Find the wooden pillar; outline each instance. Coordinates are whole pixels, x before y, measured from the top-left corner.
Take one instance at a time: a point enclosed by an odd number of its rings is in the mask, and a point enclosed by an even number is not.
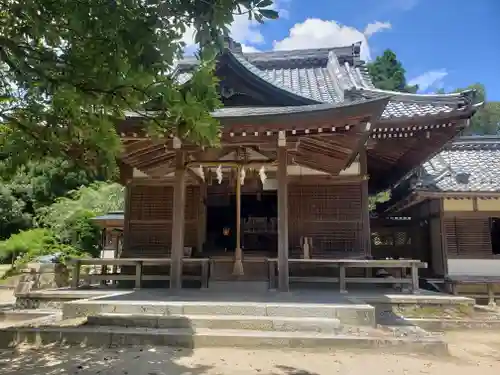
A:
[[[288,197],[287,160],[287,156],[286,141],[284,132],[280,132],[278,142],[278,169],[277,173],[278,187],[277,196],[278,194],[278,290],[286,293],[289,289],[289,266],[288,258],[289,254],[288,241]]]
[[[244,275],[244,271],[243,264],[242,260],[243,256],[241,245],[241,167],[239,166],[237,167],[236,182],[236,237],[236,241],[235,256],[233,270],[233,275],[239,276]]]
[[[122,243],[121,254],[129,252],[130,246],[131,228],[130,224],[131,218],[131,211],[133,195],[132,194],[132,189],[134,188],[133,183],[129,182],[125,188],[125,199],[124,210],[123,233],[123,239]]]
[[[170,283],[170,288],[178,289],[182,287],[182,260],[184,252],[184,240],[185,218],[185,206],[186,190],[185,181],[186,177],[185,158],[185,152],[178,150],[176,153],[175,181],[174,183],[173,202],[172,233]]]
[[[118,159],[117,163],[119,171],[118,181],[121,185],[125,186],[133,177],[133,168],[129,165]]]
[[[207,224],[206,219],[207,219],[206,214],[206,204],[207,190],[207,186],[206,182],[202,182],[199,188],[200,190],[198,208],[198,220],[197,243],[197,253],[201,254],[203,250],[203,246],[206,240],[206,228]]]
[[[367,166],[367,156],[366,149],[365,145],[359,154],[360,173],[363,178],[361,185],[361,192],[362,214],[362,245],[364,250],[364,254],[367,258],[371,256],[371,237],[370,218],[369,195],[368,186],[369,180]]]

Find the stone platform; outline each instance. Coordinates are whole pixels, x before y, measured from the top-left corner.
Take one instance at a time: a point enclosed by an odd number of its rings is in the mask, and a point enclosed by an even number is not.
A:
[[[440,337],[412,325],[406,326],[400,325],[395,329],[380,325],[380,306],[405,304],[443,306],[457,305],[468,307],[475,303],[471,299],[426,292],[414,295],[365,290],[343,294],[330,290],[294,290],[288,293],[250,291],[222,292],[215,290],[183,290],[175,292],[168,290],[143,289],[143,290],[50,291],[61,300],[74,294],[75,300],[62,303],[62,318],[54,319],[49,323],[33,324],[4,329],[0,333],[2,337],[0,345],[4,347],[26,342],[37,344],[61,342],[72,344],[98,346],[149,345],[162,345],[188,347],[203,347],[208,346],[258,348],[298,348],[318,350],[336,348],[388,348],[392,351],[438,353],[446,353],[447,347]]]

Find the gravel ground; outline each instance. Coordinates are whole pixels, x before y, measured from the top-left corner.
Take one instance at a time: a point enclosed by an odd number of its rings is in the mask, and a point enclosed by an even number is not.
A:
[[[244,375],[251,374],[274,375],[330,375],[338,373],[345,375],[365,375],[368,368],[371,375],[394,374],[400,375],[435,374],[471,375],[472,371],[479,372],[483,375],[498,375],[500,371],[500,334],[493,332],[468,331],[446,335],[450,343],[452,356],[444,358],[425,356],[397,355],[373,351],[318,353],[294,351],[260,350],[244,350],[225,348],[207,348],[192,350],[185,349],[179,350],[168,348],[145,348],[99,349],[47,347],[34,350],[25,348],[0,353],[0,374],[11,375],[55,374],[142,375]]]

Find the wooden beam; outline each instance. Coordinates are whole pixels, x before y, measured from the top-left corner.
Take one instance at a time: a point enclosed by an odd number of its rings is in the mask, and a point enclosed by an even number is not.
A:
[[[162,144],[164,142],[154,142],[151,140],[138,140],[140,141],[131,142],[124,145],[123,150],[121,157],[133,156],[135,154],[139,154],[152,147]]]
[[[187,168],[187,172],[190,177],[199,184],[203,184],[204,182],[203,178],[197,174],[192,170],[189,168]]]
[[[360,132],[357,132],[356,135],[355,145],[352,150],[351,155],[347,162],[346,167],[350,166],[355,160],[356,156],[363,151],[365,154],[365,159],[366,159],[366,146],[370,135],[371,123],[369,122],[362,125],[363,127]],[[367,164],[366,160],[365,160],[366,164]]]
[[[148,176],[160,178],[166,178],[166,174],[167,175],[175,171],[175,166],[172,166],[172,162],[167,164],[161,165],[152,169],[150,169],[146,172],[145,172]]]
[[[278,269],[279,271],[278,286],[279,291],[286,292],[289,290],[289,265],[288,259],[289,255],[288,232],[288,200],[287,157],[286,140],[284,134],[283,134],[281,139],[278,140],[278,192],[277,190],[278,198]]]
[[[323,172],[334,176],[339,174],[342,169],[343,163],[337,159],[332,158],[324,156],[322,158],[318,158],[319,154],[313,154],[311,153],[307,155],[302,153],[298,154],[294,154],[293,159],[295,163],[303,166],[309,168]]]
[[[160,165],[163,165],[169,163],[175,159],[175,153],[168,153],[164,153],[159,155],[153,158],[134,164],[134,167],[146,171]]]
[[[121,158],[126,162],[132,165],[139,163],[145,160],[150,160],[150,159],[166,153],[166,148],[162,145],[155,145],[157,146],[152,146],[144,150],[139,153],[135,153],[131,156],[132,155],[123,155]]]
[[[186,157],[185,152],[177,150],[175,160],[175,179],[173,197],[173,212],[171,257],[170,280],[170,288],[177,289],[182,288],[182,260],[184,252],[184,230],[186,189],[185,182],[186,178],[185,157]]]

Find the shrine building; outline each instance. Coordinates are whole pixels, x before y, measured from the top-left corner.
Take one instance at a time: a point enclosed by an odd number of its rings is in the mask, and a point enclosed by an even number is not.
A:
[[[122,258],[171,258],[170,287],[180,287],[184,276],[190,272],[182,260],[191,257],[211,258],[213,266],[210,276],[213,280],[259,279],[267,276],[266,259],[276,257],[279,271],[278,289],[286,291],[294,271],[289,259],[366,259],[372,256],[369,196],[392,188],[408,178],[411,173],[439,151],[465,127],[478,106],[473,91],[442,95],[425,95],[386,91],[375,88],[360,55],[360,44],[337,48],[251,53],[243,53],[240,44],[230,40],[218,57],[216,73],[220,80],[220,93],[224,106],[212,114],[220,121],[222,134],[219,148],[201,148],[174,136],[161,140],[147,138],[141,115],[130,115],[116,127],[124,146],[119,162],[121,182],[126,186],[126,202],[123,223],[123,241]],[[188,57],[180,61],[175,71],[175,78],[182,83],[188,82],[197,63],[197,59]]]

